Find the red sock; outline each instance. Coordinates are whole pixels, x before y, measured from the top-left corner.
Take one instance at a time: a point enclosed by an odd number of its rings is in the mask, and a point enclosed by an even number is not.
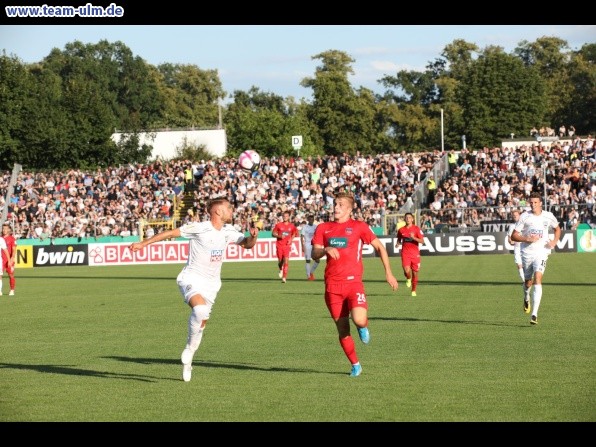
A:
[[[346,356],[352,364],[358,363],[358,357],[355,350],[355,346],[353,338],[349,334],[349,336],[339,340],[342,348]]]
[[[288,268],[289,267],[288,264],[284,264],[283,268],[282,269],[283,274],[281,275],[285,278],[287,278]]]
[[[418,282],[418,275],[414,276],[413,275],[412,284],[412,291],[416,291],[416,289]]]

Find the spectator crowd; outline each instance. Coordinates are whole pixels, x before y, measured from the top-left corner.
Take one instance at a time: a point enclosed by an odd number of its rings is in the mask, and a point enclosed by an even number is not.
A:
[[[205,219],[207,199],[228,196],[236,208],[236,227],[243,231],[253,224],[261,230],[271,230],[285,211],[290,211],[294,222],[303,223],[309,213],[318,221],[331,220],[334,193],[345,190],[354,193],[358,207],[353,218],[364,220],[372,226],[382,226],[384,216],[412,208],[415,188],[428,188],[428,199],[422,205],[420,224],[423,232],[439,224],[476,228],[485,220],[510,220],[512,208],[526,208],[529,194],[534,191],[546,192],[546,208],[553,212],[567,229],[583,222],[595,227],[596,170],[593,137],[584,139],[577,138],[544,146],[537,144],[512,148],[484,148],[472,151],[468,149],[444,154],[439,150],[423,152],[374,155],[348,154],[311,157],[282,157],[263,158],[260,171],[251,174],[239,169],[235,159],[227,157],[217,160],[177,160],[104,168],[91,171],[75,169],[64,172],[20,172],[9,203],[4,202],[12,172],[5,171],[0,174],[0,210],[5,207],[16,238],[41,238],[121,236],[138,236],[141,221],[167,221],[172,219],[175,208],[185,194],[192,194],[193,206],[188,208],[180,223],[196,218]],[[444,179],[433,179],[433,167],[444,157],[450,157],[449,171]]]

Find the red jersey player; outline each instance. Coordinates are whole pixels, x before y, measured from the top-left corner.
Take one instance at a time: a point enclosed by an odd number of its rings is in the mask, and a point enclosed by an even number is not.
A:
[[[14,275],[14,267],[16,263],[16,241],[12,233],[12,229],[8,223],[4,223],[2,227],[2,238],[4,241],[6,246],[6,250],[2,250],[2,270],[0,270],[0,275],[5,271],[8,273],[10,290],[9,295],[14,295],[16,282]],[[2,295],[1,278],[0,276],[0,295]]]
[[[420,255],[419,244],[424,243],[424,236],[419,227],[414,224],[414,216],[410,213],[405,213],[405,219],[406,225],[401,227],[397,231],[397,240],[394,248],[402,246],[401,251],[402,266],[406,280],[407,287],[412,289],[411,295],[416,297],[416,290],[418,282],[418,274],[420,266]]]
[[[277,238],[276,245],[277,256],[278,260],[279,276],[282,280],[282,284],[286,282],[287,277],[292,240],[299,235],[297,227],[289,221],[290,217],[290,212],[286,210],[283,214],[283,221],[276,224],[272,231],[272,236]]]
[[[357,328],[361,341],[367,345],[370,340],[367,315],[368,306],[362,278],[363,274],[362,249],[364,244],[372,245],[379,256],[385,270],[386,280],[394,291],[398,288],[398,283],[392,272],[388,255],[384,246],[366,222],[352,219],[351,215],[355,202],[352,194],[343,192],[337,194],[334,199],[334,221],[321,223],[317,226],[312,242],[312,259],[318,262],[323,256],[327,256],[325,272],[325,303],[336,325],[340,344],[346,356],[352,365],[350,377],[360,376],[362,369],[355,348],[354,341],[350,333],[350,315]]]

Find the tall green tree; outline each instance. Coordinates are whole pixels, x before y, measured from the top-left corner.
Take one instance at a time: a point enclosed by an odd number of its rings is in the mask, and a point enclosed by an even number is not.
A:
[[[534,66],[545,83],[545,101],[543,105],[544,111],[543,121],[532,124],[539,127],[544,126],[552,127],[558,130],[559,126],[566,123],[567,119],[564,115],[564,111],[569,109],[572,101],[573,85],[570,79],[569,63],[571,54],[568,44],[565,40],[555,37],[544,36],[533,42],[522,41],[513,52],[520,58],[526,66]]]
[[[221,83],[217,70],[202,70],[195,65],[175,64],[166,63],[156,66],[161,78],[161,86],[163,90],[164,108],[160,127],[189,127],[212,128],[219,126],[219,103],[226,95]]]
[[[4,51],[0,57],[0,170],[12,169],[14,163],[24,163],[21,153],[23,146],[21,136],[24,133],[19,130],[25,126],[26,118],[23,109],[23,102],[25,98],[30,96],[32,79],[24,63],[16,56],[8,56]]]
[[[23,105],[29,119],[21,137],[23,142],[23,149],[21,153],[26,161],[26,166],[33,169],[56,168],[64,168],[78,164],[81,152],[72,138],[76,125],[71,122],[69,115],[63,106],[63,91],[62,80],[54,73],[43,68],[42,64],[34,64],[28,68],[34,81],[31,86],[33,95],[26,100]]]
[[[380,99],[385,103],[384,110],[389,129],[389,134],[395,141],[394,147],[410,150],[426,150],[431,147],[439,147],[441,143],[441,108],[443,111],[445,142],[448,147],[458,146],[464,128],[463,111],[456,97],[456,92],[479,49],[476,45],[461,39],[457,39],[445,46],[440,57],[429,63],[424,71],[400,71],[394,76],[385,76],[379,82],[388,89]]]
[[[163,114],[163,89],[159,88],[158,80],[150,66],[141,58],[133,55],[131,50],[121,42],[110,43],[104,39],[96,44],[84,44],[78,41],[66,44],[64,50],[54,49],[43,61],[45,67],[57,73],[63,80],[66,85],[73,76],[84,77],[91,82],[97,84],[102,95],[102,101],[109,104],[116,119],[115,126],[120,130],[128,132],[138,131],[150,128],[154,122],[158,122]]]
[[[512,133],[519,135],[526,134],[537,118],[542,116],[545,97],[544,82],[533,67],[524,65],[518,57],[504,53],[501,47],[487,47],[480,56],[468,68],[457,91],[458,102],[463,106],[465,127],[464,132],[468,141],[473,147],[494,146]]]
[[[315,76],[311,78],[304,78],[301,82],[301,86],[313,89],[313,102],[308,108],[307,114],[309,119],[318,129],[325,153],[332,154],[339,154],[344,153],[355,154],[358,150],[365,153],[373,151],[378,137],[374,131],[374,122],[376,111],[373,107],[371,94],[362,88],[358,93],[352,87],[348,78],[348,74],[354,74],[351,64],[355,61],[347,54],[337,50],[330,50],[311,57],[322,62],[316,69]]]
[[[570,72],[569,82],[572,88],[570,101],[565,107],[560,110],[560,115],[564,117],[560,120],[568,127],[572,125],[576,128],[576,132],[581,135],[593,134],[596,130],[596,109],[593,104],[596,104],[596,44],[586,44],[578,51],[573,53],[570,63],[569,74]]]

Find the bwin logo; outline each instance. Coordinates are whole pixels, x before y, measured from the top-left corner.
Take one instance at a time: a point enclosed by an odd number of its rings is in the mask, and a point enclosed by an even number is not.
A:
[[[73,246],[68,246],[66,251],[48,251],[42,247],[40,247],[37,253],[35,265],[41,266],[42,265],[70,265],[85,264],[85,251],[74,251]]]

